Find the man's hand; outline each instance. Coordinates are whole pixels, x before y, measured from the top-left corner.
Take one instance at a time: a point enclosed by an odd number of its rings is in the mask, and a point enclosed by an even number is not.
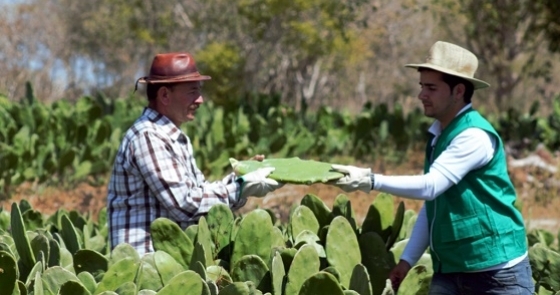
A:
[[[395,293],[411,268],[410,264],[404,260],[400,260],[398,264],[392,270],[389,275],[389,280],[390,278]]]
[[[346,192],[351,192],[359,190],[369,193],[372,187],[371,174],[371,169],[367,168],[359,168],[354,166],[342,165],[335,165],[330,166],[333,170],[345,174],[345,176],[339,179],[332,183],[334,185],[339,187]]]
[[[265,156],[261,154],[258,154],[254,156],[249,159],[250,160],[263,161],[265,158]]]
[[[248,173],[239,178],[242,180],[241,185],[241,197],[246,198],[250,196],[261,197],[265,196],[266,194],[275,190],[283,186],[283,184],[267,177],[276,169],[273,167],[266,167],[264,168],[260,168],[254,171]]]

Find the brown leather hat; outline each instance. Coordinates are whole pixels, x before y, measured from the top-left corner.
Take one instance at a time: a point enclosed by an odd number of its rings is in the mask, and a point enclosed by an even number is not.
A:
[[[149,84],[164,83],[174,83],[196,81],[211,80],[210,76],[201,75],[198,71],[193,57],[188,53],[184,52],[182,53],[171,53],[157,54],[153,60],[150,71],[149,76],[139,78],[136,83],[145,83]]]

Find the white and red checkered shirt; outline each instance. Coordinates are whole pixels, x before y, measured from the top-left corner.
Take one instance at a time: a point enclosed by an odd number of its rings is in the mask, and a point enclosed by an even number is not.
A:
[[[150,225],[156,218],[165,217],[177,222],[183,229],[194,223],[210,209],[212,205],[220,203],[228,204],[233,210],[240,208],[246,203],[246,199],[238,197],[239,186],[233,173],[228,175],[220,181],[208,182],[197,166],[193,154],[193,150],[189,138],[166,117],[149,108],[145,108],[142,115],[127,131],[116,156],[108,189],[107,201],[110,233],[111,249],[121,243],[129,243],[141,254],[154,251],[150,235]]]

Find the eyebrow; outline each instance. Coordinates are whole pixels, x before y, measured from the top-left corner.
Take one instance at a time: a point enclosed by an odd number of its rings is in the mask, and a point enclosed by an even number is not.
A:
[[[429,86],[427,87],[432,86],[436,87],[437,85],[433,83],[423,83],[419,82],[419,85],[424,86]]]

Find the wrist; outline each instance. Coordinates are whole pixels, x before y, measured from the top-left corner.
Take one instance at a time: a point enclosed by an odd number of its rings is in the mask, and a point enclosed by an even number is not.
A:
[[[370,173],[369,178],[370,176],[371,184],[371,190],[374,190],[375,184],[375,175],[372,173]]]

